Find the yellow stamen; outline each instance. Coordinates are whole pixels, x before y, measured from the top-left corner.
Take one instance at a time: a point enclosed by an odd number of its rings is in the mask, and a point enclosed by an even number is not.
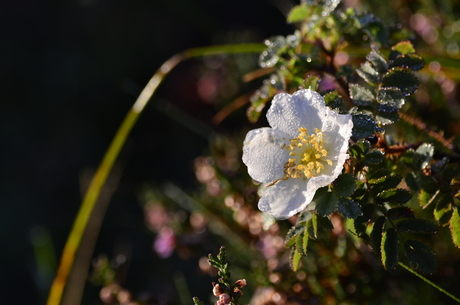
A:
[[[282,180],[293,178],[297,179],[302,178],[306,179],[317,176],[325,169],[325,165],[332,166],[332,162],[330,159],[326,159],[328,153],[323,144],[323,134],[321,130],[315,128],[315,133],[311,135],[308,134],[308,130],[302,127],[298,129],[300,133],[296,138],[290,140],[290,145],[283,145],[282,148],[290,151],[289,155],[293,157],[288,159],[287,163],[284,166],[284,176]]]

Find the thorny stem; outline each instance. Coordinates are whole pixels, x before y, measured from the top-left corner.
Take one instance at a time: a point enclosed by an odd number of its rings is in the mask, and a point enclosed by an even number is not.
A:
[[[132,107],[128,112],[116,133],[97,170],[91,181],[80,208],[64,248],[59,267],[48,296],[47,305],[57,305],[61,304],[65,286],[73,265],[77,251],[79,248],[86,228],[102,189],[127,138],[143,110],[157,89],[168,73],[182,61],[190,58],[210,55],[244,53],[261,53],[267,46],[260,44],[244,44],[242,45],[227,45],[207,47],[190,49],[175,55],[165,62],[156,72],[142,91]]]

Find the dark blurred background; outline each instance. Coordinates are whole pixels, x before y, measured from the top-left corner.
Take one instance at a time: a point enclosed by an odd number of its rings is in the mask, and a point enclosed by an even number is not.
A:
[[[0,137],[2,145],[0,160],[1,183],[0,202],[0,304],[44,304],[66,239],[81,202],[83,185],[87,182],[88,174],[96,168],[123,118],[140,91],[161,63],[176,53],[188,48],[227,43],[260,42],[271,35],[292,33],[292,28],[285,23],[285,14],[291,6],[290,1],[260,0],[245,1],[177,0],[100,0],[42,1],[19,0],[4,2],[0,11]],[[152,236],[144,224],[143,211],[136,196],[139,187],[146,182],[155,185],[169,180],[186,189],[194,187],[193,159],[205,151],[208,143],[201,130],[205,133],[216,110],[203,77],[220,59],[213,61],[191,60],[179,65],[167,79],[154,98],[157,106],[149,106],[141,117],[121,154],[117,167],[121,174],[106,214],[94,253],[105,253],[110,257],[119,243],[130,242],[133,258],[130,266],[127,285],[136,292],[148,289],[161,261],[152,250]],[[180,113],[186,113],[199,128],[182,124],[169,117],[171,107]],[[98,304],[98,289],[89,285],[82,304]],[[257,55],[244,55],[240,63],[247,71],[256,68]],[[197,266],[176,266],[194,271]],[[229,92],[230,98],[241,92]]]

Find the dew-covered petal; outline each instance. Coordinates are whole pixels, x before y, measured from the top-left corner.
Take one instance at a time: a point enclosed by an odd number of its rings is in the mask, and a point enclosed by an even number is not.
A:
[[[331,160],[336,160],[342,154],[346,154],[349,144],[349,140],[351,136],[352,132],[353,124],[351,115],[346,114],[340,115],[332,111],[332,113],[328,115],[328,120],[325,121],[323,127],[324,142],[324,146],[328,153],[327,158]]]
[[[321,95],[308,89],[300,90],[291,95],[284,93],[279,94],[274,97],[270,108],[267,113],[267,118],[270,125],[273,129],[287,134],[292,138],[298,135],[298,128],[303,127],[309,130],[309,132],[313,132],[315,128],[322,129],[323,122],[331,110],[325,106],[324,100]]]
[[[261,128],[259,129],[251,130],[246,136],[243,145],[243,154],[242,159],[248,168],[249,175],[256,181],[264,183],[270,183],[282,178],[284,175],[284,165],[287,161],[289,157],[289,152],[281,147],[286,144],[286,140],[283,140],[283,135],[277,133],[271,128]]]
[[[258,203],[258,208],[262,211],[266,212],[278,219],[286,219],[305,209],[311,202],[317,189],[315,188],[309,188],[304,179],[288,179],[279,181],[275,185],[267,187]]]

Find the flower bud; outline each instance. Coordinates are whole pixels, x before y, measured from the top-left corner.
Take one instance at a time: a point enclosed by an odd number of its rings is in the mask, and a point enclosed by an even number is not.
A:
[[[237,280],[234,285],[236,286],[234,287],[241,288],[242,288],[246,286],[247,284],[246,280],[244,279],[239,279],[241,280]]]
[[[243,293],[240,289],[236,288],[235,287],[234,292],[238,297],[240,297],[244,294]]]
[[[225,291],[219,284],[215,284],[213,288],[213,294],[218,297],[222,295]]]

